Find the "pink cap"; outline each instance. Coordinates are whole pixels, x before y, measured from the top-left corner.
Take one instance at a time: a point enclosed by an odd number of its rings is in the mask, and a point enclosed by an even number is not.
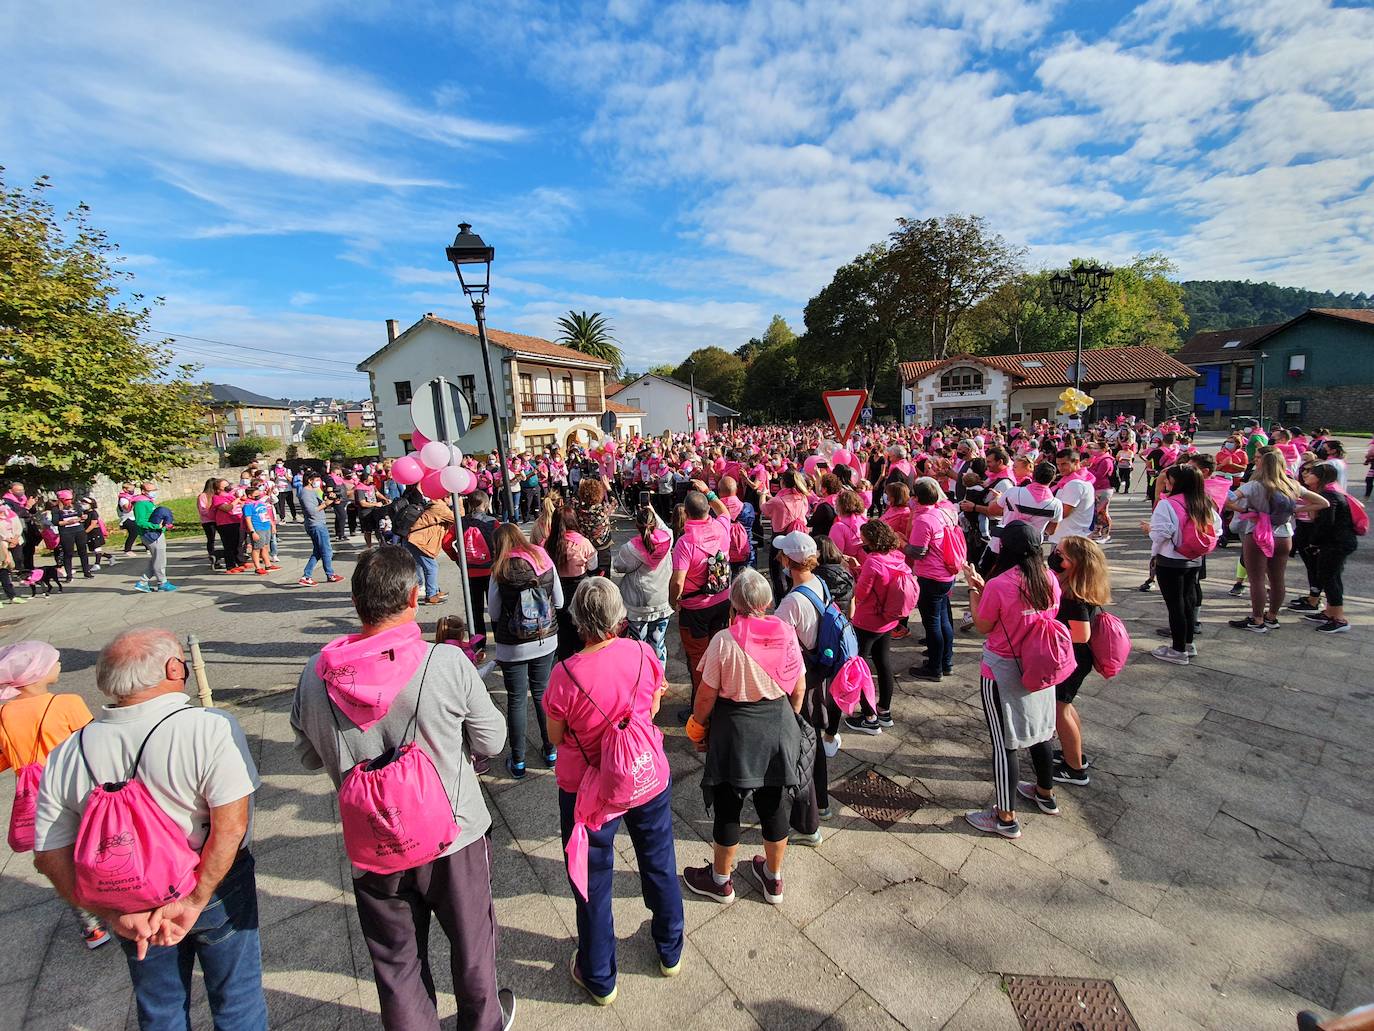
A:
[[[66,489],[57,491],[57,496],[59,500],[69,501],[73,499],[73,491]]]

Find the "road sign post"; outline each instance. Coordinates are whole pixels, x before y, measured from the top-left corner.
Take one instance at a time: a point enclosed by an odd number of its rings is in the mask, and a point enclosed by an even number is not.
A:
[[[868,391],[861,389],[844,389],[823,392],[822,398],[832,426],[840,443],[845,444],[852,433],[868,398]]]
[[[413,422],[417,430],[431,440],[450,445],[460,439],[470,426],[470,410],[466,397],[459,388],[442,377],[436,377],[423,386],[413,397],[410,405]],[[464,507],[461,497],[455,493],[450,493],[450,503],[454,518],[454,536],[461,581],[461,606],[469,635],[485,632],[484,628],[473,626],[471,592],[464,543],[463,522],[459,512]]]

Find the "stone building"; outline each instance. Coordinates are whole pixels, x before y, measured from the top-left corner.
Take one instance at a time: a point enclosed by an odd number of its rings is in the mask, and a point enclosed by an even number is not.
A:
[[[1351,430],[1368,428],[1374,413],[1374,309],[1335,309],[1313,308],[1282,324],[1197,333],[1185,345],[1178,356],[1198,370],[1199,378],[1195,401],[1200,419],[1207,425],[1224,426],[1239,418],[1260,417],[1285,424]]]

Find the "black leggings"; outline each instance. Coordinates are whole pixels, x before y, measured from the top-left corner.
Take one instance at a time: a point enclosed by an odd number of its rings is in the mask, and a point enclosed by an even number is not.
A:
[[[212,522],[205,522],[201,524],[206,540],[206,548],[208,556],[212,561],[215,557],[216,524]]]
[[[993,768],[997,811],[1015,813],[1019,772],[1017,749],[1006,747],[999,688],[995,678],[980,677],[983,708],[993,747]],[[1053,754],[1050,739],[1028,747],[1035,771],[1037,784],[1042,790],[1053,790]]]
[[[1199,588],[1199,567],[1182,568],[1166,566],[1161,562],[1156,562],[1156,574],[1161,594],[1165,602],[1171,635],[1171,646],[1174,651],[1182,652],[1194,639],[1193,627],[1197,619]]]
[[[276,500],[276,510],[279,523],[285,520],[287,507],[289,507],[293,521],[299,519],[296,505],[295,492],[290,489],[284,489],[278,493]]]
[[[132,553],[135,541],[138,533],[135,523],[129,523],[125,525],[126,531],[126,538],[122,550],[126,556]],[[213,529],[209,532],[213,535]]]
[[[16,596],[11,581],[11,571],[6,568],[0,568],[0,588],[7,600],[13,600]]]
[[[1305,553],[1305,558],[1311,553],[1309,569],[1313,575],[1309,578],[1319,594],[1324,592],[1328,605],[1340,607],[1344,605],[1343,570],[1349,554],[1328,549],[1323,549],[1313,553],[1310,548]]]
[[[239,563],[240,527],[236,522],[231,524],[218,524],[217,528],[222,545],[222,557],[226,569],[232,569],[237,567]]]
[[[895,686],[890,659],[891,631],[880,632],[869,631],[855,627],[859,650],[859,655],[866,659],[872,668],[877,682],[877,708],[885,712],[890,712]],[[866,699],[861,699],[864,716],[870,718],[874,715]]]
[[[60,528],[60,538],[63,554],[63,565],[67,580],[72,578],[74,553],[79,560],[84,575],[90,575],[89,555],[86,534],[83,528],[79,526],[65,526]]]
[[[768,842],[784,841],[790,836],[789,811],[784,787],[763,787],[752,790],[752,800],[759,819],[763,839]],[[715,785],[712,804],[714,810],[713,839],[715,844],[725,847],[735,847],[740,841],[740,821],[744,800],[737,789],[728,785]]]

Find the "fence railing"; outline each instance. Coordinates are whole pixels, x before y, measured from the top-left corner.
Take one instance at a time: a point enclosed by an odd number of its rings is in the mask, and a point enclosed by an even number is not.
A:
[[[520,412],[527,414],[600,414],[604,407],[599,398],[547,393],[522,393],[519,397]]]

